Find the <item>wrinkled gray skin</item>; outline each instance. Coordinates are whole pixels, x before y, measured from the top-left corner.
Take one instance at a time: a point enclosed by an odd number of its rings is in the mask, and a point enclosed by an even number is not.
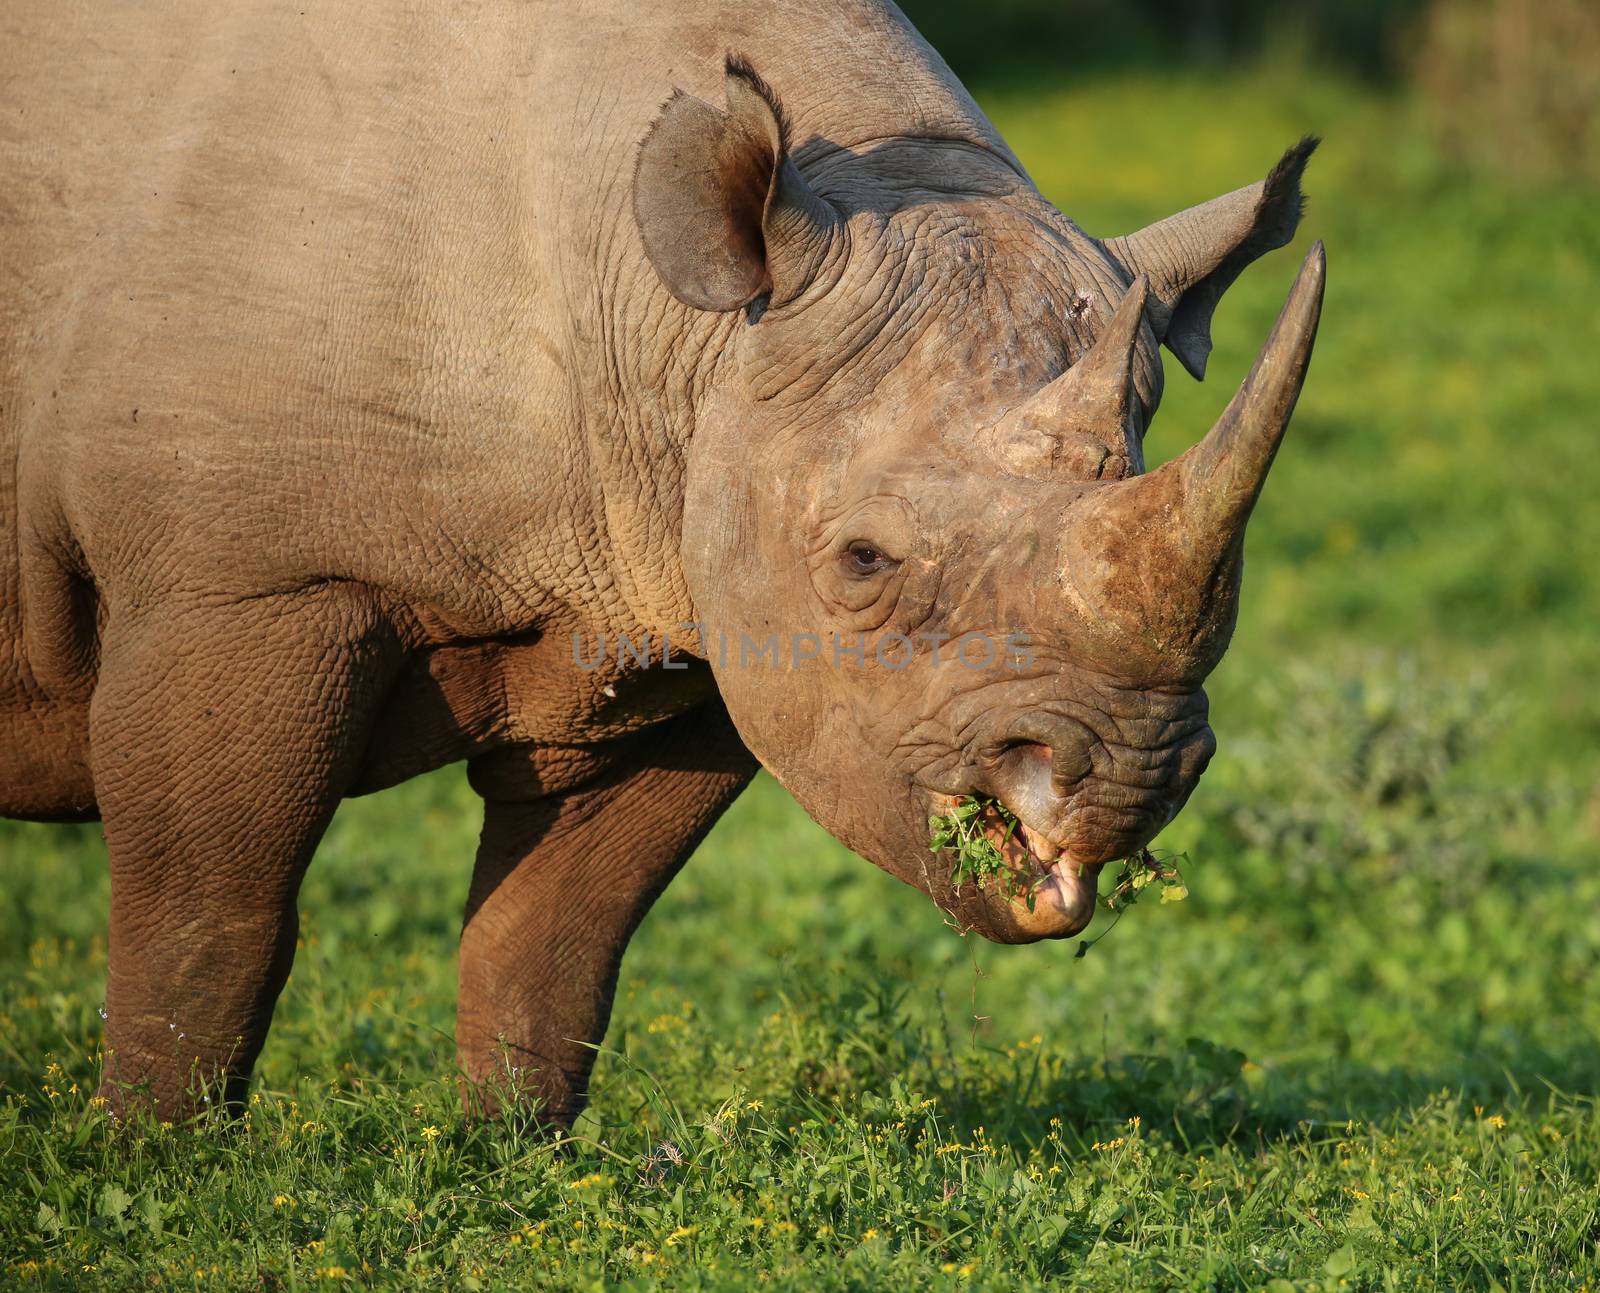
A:
[[[1141,847],[1181,807],[1213,750],[1201,684],[1232,632],[1245,522],[1303,378],[1320,303],[1322,260],[1314,251],[1254,372],[1218,428],[1177,462],[1143,476],[1140,438],[1161,394],[1160,340],[1200,376],[1216,299],[1248,262],[1294,233],[1304,144],[1260,183],[1125,239],[1098,242],[1051,208],[945,66],[890,4],[485,4],[72,6],[17,0],[0,15],[0,518],[0,812],[39,819],[103,818],[113,873],[105,1094],[182,1110],[203,1077],[240,1096],[292,959],[298,881],[337,802],[464,758],[487,815],[462,939],[459,1044],[466,1075],[490,1088],[509,1071],[557,1123],[576,1115],[626,942],[637,921],[761,760],[837,836],[990,938],[1063,937],[1087,923],[1098,866]],[[948,882],[948,862],[927,852],[927,817],[967,792],[999,796],[1024,823],[1009,855],[1036,905]],[[938,668],[926,635],[906,669],[874,661],[886,634],[1027,636],[1028,667]],[[739,634],[867,634],[867,660],[740,667]],[[572,636],[672,637],[685,668],[574,664]]]

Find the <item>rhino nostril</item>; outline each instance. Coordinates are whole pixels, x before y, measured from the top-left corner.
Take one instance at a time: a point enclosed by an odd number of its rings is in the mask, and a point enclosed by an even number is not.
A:
[[[1014,738],[1002,748],[1000,760],[1027,781],[1047,784],[1055,794],[1064,794],[1091,772],[1092,764],[1087,744],[1069,739],[1053,744],[1045,741]]]
[[[994,733],[992,742],[982,760],[985,787],[1042,838],[1058,834],[1068,803],[1091,768],[1089,752],[1095,745],[1095,736],[1084,724],[1044,709],[1009,714]]]
[[[1038,742],[1022,740],[1017,740],[1006,743],[1001,752],[1003,758],[1031,759],[1048,766],[1053,760],[1054,752],[1051,746]]]

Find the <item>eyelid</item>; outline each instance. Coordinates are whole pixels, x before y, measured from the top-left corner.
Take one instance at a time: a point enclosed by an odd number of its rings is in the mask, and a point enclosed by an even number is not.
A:
[[[901,560],[892,556],[881,545],[869,539],[857,538],[849,541],[840,552],[840,559],[848,561],[854,559],[858,548],[867,548],[874,554],[875,560],[872,564],[879,570],[894,568],[901,564]]]
[[[915,513],[908,500],[898,494],[875,493],[841,501],[834,506],[820,505],[815,519],[811,549],[817,556],[835,552],[856,541],[868,542],[883,551],[879,538],[884,539],[896,548],[908,548],[914,545],[918,530]]]
[[[844,550],[848,552],[858,547],[865,547],[884,555],[888,555],[886,545],[875,539],[858,534],[847,541],[843,546]]]

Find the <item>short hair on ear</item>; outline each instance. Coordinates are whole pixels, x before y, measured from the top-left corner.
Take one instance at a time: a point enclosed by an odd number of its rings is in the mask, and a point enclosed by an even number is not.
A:
[[[770,292],[778,300],[787,300],[802,291],[838,223],[837,214],[810,189],[789,156],[790,124],[777,94],[744,58],[729,55],[724,68],[725,110],[678,90],[669,98],[640,146],[634,177],[633,210],[645,254],[665,287],[682,303],[703,310],[731,312]]]
[[[1285,152],[1263,181],[1176,214],[1131,235],[1105,240],[1104,247],[1131,275],[1148,275],[1153,299],[1150,317],[1158,335],[1194,378],[1203,378],[1212,344],[1210,330],[1213,313],[1223,294],[1252,261],[1292,240],[1306,204],[1300,186],[1304,168],[1320,140],[1309,134]]]

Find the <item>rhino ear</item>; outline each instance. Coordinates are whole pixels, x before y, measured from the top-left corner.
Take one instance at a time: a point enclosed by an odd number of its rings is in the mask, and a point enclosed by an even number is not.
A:
[[[1210,324],[1216,304],[1245,267],[1260,256],[1291,241],[1305,204],[1299,184],[1306,164],[1319,141],[1309,135],[1284,154],[1265,180],[1179,213],[1129,236],[1107,240],[1104,246],[1131,274],[1146,274],[1150,282],[1150,319],[1158,335],[1194,378],[1203,379],[1211,347]]]
[[[745,61],[730,57],[726,65],[726,111],[679,91],[668,100],[641,146],[634,181],[634,213],[647,257],[670,293],[689,306],[712,311],[733,311],[768,293],[779,304],[802,292],[827,251],[839,222],[835,211],[810,189],[790,158],[787,123],[775,94]]]

